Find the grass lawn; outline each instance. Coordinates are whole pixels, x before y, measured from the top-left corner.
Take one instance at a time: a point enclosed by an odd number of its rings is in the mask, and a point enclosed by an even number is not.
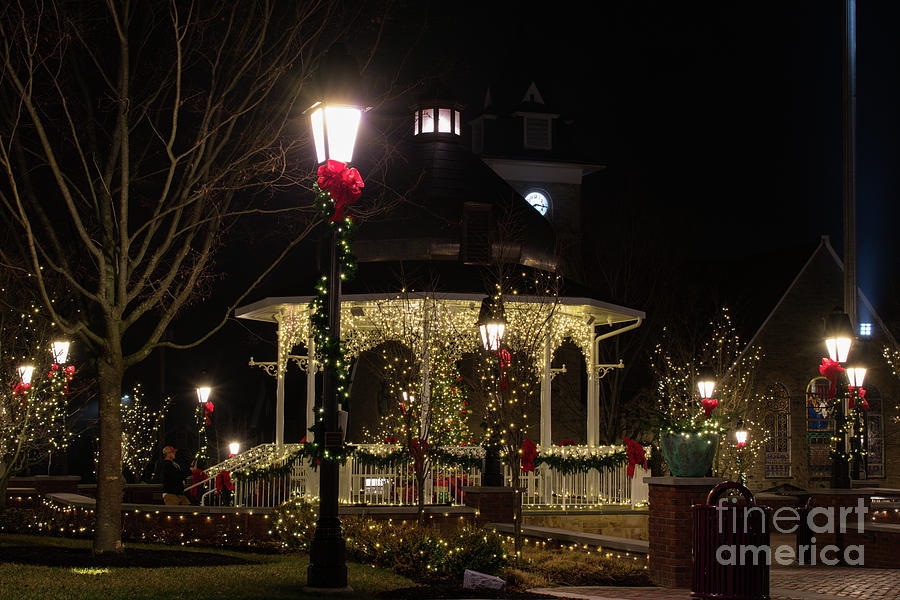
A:
[[[149,600],[183,599],[187,600],[226,599],[240,600],[261,599],[313,599],[322,597],[317,594],[305,594],[302,589],[306,582],[307,557],[294,555],[271,555],[228,551],[207,548],[185,549],[166,546],[128,543],[125,547],[162,552],[204,552],[251,561],[256,564],[212,566],[146,568],[122,567],[98,568],[63,566],[37,566],[7,562],[0,565],[0,600],[56,599]],[[413,582],[389,571],[348,562],[349,582],[355,593],[340,598],[372,598],[377,592],[412,586]],[[48,555],[58,548],[90,550],[90,541],[22,535],[0,535],[0,546],[10,547],[35,546],[46,547]]]

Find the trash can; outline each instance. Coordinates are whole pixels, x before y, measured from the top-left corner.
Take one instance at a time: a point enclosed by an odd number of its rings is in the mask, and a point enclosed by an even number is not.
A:
[[[768,526],[771,522],[771,509],[757,506],[749,489],[737,482],[723,482],[710,491],[705,504],[693,505],[693,554],[692,597],[721,600],[769,600],[770,539]],[[720,507],[719,502],[721,495],[728,490],[738,490],[743,496],[744,502],[725,501]]]

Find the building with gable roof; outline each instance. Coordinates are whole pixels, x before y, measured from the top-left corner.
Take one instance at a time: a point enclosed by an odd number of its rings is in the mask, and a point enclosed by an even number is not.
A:
[[[835,422],[822,399],[829,383],[819,375],[818,367],[826,353],[823,340],[823,323],[825,317],[843,302],[843,262],[833,248],[828,237],[824,236],[748,344],[761,346],[764,355],[759,365],[755,391],[765,399],[759,419],[768,439],[761,454],[755,457],[749,472],[749,484],[756,490],[772,488],[784,484],[810,489],[829,487],[831,475],[830,445]],[[869,407],[866,417],[869,446],[867,481],[853,484],[871,487],[900,488],[900,427],[894,422],[898,416],[897,402],[900,398],[900,380],[893,376],[881,353],[885,346],[896,347],[896,340],[866,296],[859,290],[860,320],[848,363],[860,364],[868,368],[864,386]]]

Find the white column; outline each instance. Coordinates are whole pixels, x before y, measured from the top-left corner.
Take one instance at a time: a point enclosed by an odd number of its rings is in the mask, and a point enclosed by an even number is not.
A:
[[[315,360],[315,345],[314,338],[310,335],[307,341],[307,351],[308,355],[307,368],[306,395],[306,426],[307,430],[305,434],[308,442],[314,441],[315,434],[308,429],[315,423],[315,400],[316,392],[315,377],[317,369],[317,364]]]
[[[428,432],[430,421],[430,340],[429,336],[430,330],[427,309],[427,299],[423,301],[423,362],[422,375],[423,379],[422,390],[422,408],[420,418],[420,438],[426,438]]]
[[[551,401],[552,386],[551,385],[551,342],[549,333],[545,336],[544,349],[543,371],[541,385],[541,414],[540,437],[540,445],[546,447],[552,445]]]
[[[596,344],[593,334],[591,336],[591,345],[588,352],[587,395],[587,409],[586,440],[589,445],[597,445],[599,429],[599,396],[597,372],[596,365],[597,361],[596,356]]]
[[[284,377],[287,355],[289,349],[284,348],[284,342],[282,338],[285,333],[283,326],[284,312],[279,312],[275,317],[278,324],[277,334],[278,342],[276,365],[276,409],[275,442],[277,447],[280,448],[284,445]]]

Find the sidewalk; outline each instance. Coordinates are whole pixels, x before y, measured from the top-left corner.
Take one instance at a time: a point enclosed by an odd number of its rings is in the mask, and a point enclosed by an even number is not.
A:
[[[900,570],[884,569],[827,567],[823,568],[802,568],[780,567],[771,569],[770,584],[771,600],[900,600]],[[640,588],[630,587],[583,587],[563,587],[535,589],[530,591],[556,597],[587,600],[687,600],[691,598],[689,590],[648,587]]]

